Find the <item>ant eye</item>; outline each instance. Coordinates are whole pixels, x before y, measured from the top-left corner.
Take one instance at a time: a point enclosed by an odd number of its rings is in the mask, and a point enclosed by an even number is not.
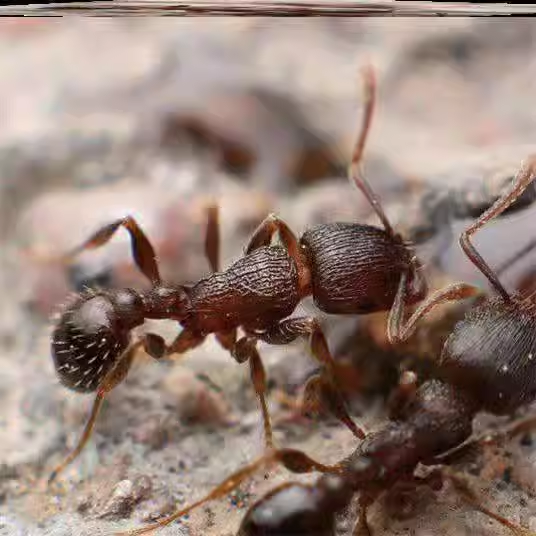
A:
[[[118,326],[117,315],[111,300],[105,295],[87,292],[80,295],[67,307],[62,316],[52,335],[52,353],[56,370],[62,384],[71,389],[81,392],[88,392],[95,391],[118,357],[126,348],[128,344],[128,331]]]

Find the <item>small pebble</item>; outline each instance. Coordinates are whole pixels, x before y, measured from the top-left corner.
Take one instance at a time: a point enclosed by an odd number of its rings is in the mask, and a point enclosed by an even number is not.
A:
[[[98,518],[116,519],[114,520],[129,518],[136,504],[148,498],[152,490],[152,482],[148,477],[142,475],[133,481],[126,479],[119,482],[114,488],[111,497],[104,507]]]

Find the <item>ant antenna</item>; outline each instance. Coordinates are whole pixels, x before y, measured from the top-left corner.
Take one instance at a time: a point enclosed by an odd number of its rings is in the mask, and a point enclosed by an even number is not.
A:
[[[363,175],[361,171],[361,161],[371,124],[375,106],[377,86],[375,72],[371,65],[367,64],[362,70],[362,74],[364,83],[363,98],[365,108],[361,126],[348,171],[348,178],[352,182],[359,188],[366,198],[381,221],[387,233],[392,236],[396,236],[387,217],[384,212],[379,199],[368,182]]]

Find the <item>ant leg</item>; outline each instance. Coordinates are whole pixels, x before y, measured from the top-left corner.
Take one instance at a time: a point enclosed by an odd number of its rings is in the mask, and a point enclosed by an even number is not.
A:
[[[282,241],[289,252],[290,256],[295,257],[299,255],[299,242],[297,237],[286,223],[274,214],[269,214],[261,223],[254,232],[249,241],[244,253],[248,254],[262,246],[266,246],[270,244],[274,234],[279,233]]]
[[[214,334],[219,344],[227,351],[232,352],[233,348],[235,347],[237,339],[237,329],[234,329],[229,332],[218,332]]]
[[[536,533],[518,525],[501,516],[485,507],[481,502],[476,493],[470,486],[465,477],[459,473],[449,468],[443,468],[439,471],[446,480],[450,481],[457,493],[469,504],[474,508],[484,514],[506,527],[518,536],[536,536]]]
[[[311,317],[299,317],[285,320],[261,332],[255,334],[258,338],[270,344],[287,344],[293,341],[298,337],[305,335],[310,337],[310,346],[314,359],[319,362],[323,369],[322,373],[311,378],[306,385],[305,390],[306,400],[321,400],[335,417],[348,427],[355,436],[361,439],[365,437],[364,431],[355,424],[348,414],[345,402],[336,385],[336,365],[322,330],[316,319]]]
[[[274,234],[278,233],[281,240],[289,255],[295,261],[298,272],[298,286],[302,295],[306,295],[310,294],[311,278],[307,260],[302,250],[299,240],[287,224],[281,220],[274,214],[270,214],[259,226],[253,234],[245,250],[246,255],[259,248],[270,244]]]
[[[159,284],[161,280],[156,260],[156,256],[152,244],[137,223],[130,215],[126,217],[115,221],[102,227],[87,239],[84,243],[62,256],[62,260],[67,262],[83,251],[89,249],[94,249],[103,245],[108,242],[120,227],[124,227],[130,235],[132,252],[135,263],[141,271],[154,285]]]
[[[508,259],[499,266],[496,270],[496,274],[500,275],[507,270],[518,261],[531,252],[536,246],[536,239],[534,239],[529,242],[519,251],[515,253],[512,257]]]
[[[359,500],[359,505],[360,507],[358,520],[355,527],[353,532],[353,536],[372,536],[372,532],[368,523],[367,516],[368,508],[372,505],[376,498],[371,496],[366,495],[362,495]]]
[[[448,286],[435,292],[426,299],[414,312],[408,319],[405,319],[405,298],[408,293],[407,282],[407,272],[402,275],[397,293],[390,311],[388,319],[387,332],[388,338],[391,344],[395,344],[403,341],[410,337],[415,330],[418,322],[421,318],[425,316],[436,306],[448,301],[457,301],[471,297],[481,295],[481,290],[474,286],[464,283],[456,283]]]
[[[362,72],[364,82],[363,97],[365,107],[361,126],[348,170],[348,178],[363,194],[384,226],[386,232],[391,236],[395,236],[393,229],[382,207],[378,197],[360,170],[363,153],[370,129],[375,105],[377,91],[375,73],[371,66],[366,66]]]
[[[536,155],[531,155],[526,163],[524,163],[514,178],[510,187],[504,194],[471,225],[460,235],[460,244],[466,255],[483,274],[489,281],[494,289],[507,301],[512,300],[509,294],[505,289],[500,282],[496,274],[489,266],[481,256],[470,241],[470,237],[492,219],[498,216],[508,208],[515,200],[519,198],[535,178],[536,168]]]
[[[192,349],[200,345],[205,340],[205,336],[198,334],[187,329],[183,329],[169,346],[165,342],[161,336],[147,332],[142,340],[145,352],[154,359],[158,360],[172,356],[174,354],[183,354]]]
[[[432,465],[437,463],[444,464],[451,464],[461,459],[469,453],[479,447],[500,444],[514,438],[515,437],[529,432],[536,428],[536,414],[533,414],[516,421],[509,426],[503,428],[493,432],[484,433],[479,436],[471,438],[460,445],[451,449],[445,453],[434,458],[431,463]]]
[[[207,225],[205,237],[205,254],[206,256],[212,271],[217,273],[220,269],[220,234],[219,211],[218,206],[212,202],[206,207],[207,219]]]
[[[403,372],[399,380],[399,383],[390,397],[388,401],[389,416],[391,420],[399,420],[404,418],[404,411],[408,404],[410,402],[414,399],[418,385],[418,380],[417,375],[413,372],[408,370]]]
[[[76,446],[68,455],[52,472],[48,480],[48,486],[52,483],[62,471],[78,457],[87,443],[92,433],[97,418],[105,398],[108,393],[116,386],[123,381],[126,376],[131,365],[136,352],[144,342],[138,341],[127,349],[114,366],[106,375],[98,389],[89,417],[82,434]]]
[[[245,480],[261,469],[269,467],[279,462],[293,473],[306,473],[314,471],[325,473],[338,473],[341,469],[339,465],[328,466],[316,461],[309,457],[304,453],[295,449],[279,449],[270,451],[258,459],[237,471],[218,485],[201,499],[165,518],[153,524],[134,530],[116,533],[115,536],[139,536],[164,527],[188,514],[193,510],[210,501],[223,497],[239,486]]]
[[[232,352],[233,357],[240,363],[248,361],[250,366],[251,379],[260,403],[263,417],[263,423],[265,436],[266,448],[269,450],[273,449],[273,436],[271,423],[266,401],[266,373],[261,359],[256,346],[257,339],[253,337],[242,337],[236,343]]]

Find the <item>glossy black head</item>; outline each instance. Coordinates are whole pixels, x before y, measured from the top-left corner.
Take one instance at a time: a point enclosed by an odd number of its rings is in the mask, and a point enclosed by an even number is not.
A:
[[[142,299],[135,291],[128,289],[118,291],[102,292],[86,291],[78,295],[65,309],[52,334],[51,348],[56,370],[62,384],[71,389],[80,392],[91,392],[96,390],[104,377],[129,344],[129,331],[144,322],[144,308]]]
[[[274,489],[252,506],[246,514],[242,522],[237,536],[335,536],[335,515],[348,505],[353,495],[353,491],[349,483],[342,475],[332,474],[325,474],[319,478],[314,486],[310,486],[297,483],[286,483]]]
[[[285,484],[273,490],[250,508],[242,522],[237,536],[334,536],[334,513],[324,512],[320,507],[320,499],[318,491],[312,487],[299,484]]]

